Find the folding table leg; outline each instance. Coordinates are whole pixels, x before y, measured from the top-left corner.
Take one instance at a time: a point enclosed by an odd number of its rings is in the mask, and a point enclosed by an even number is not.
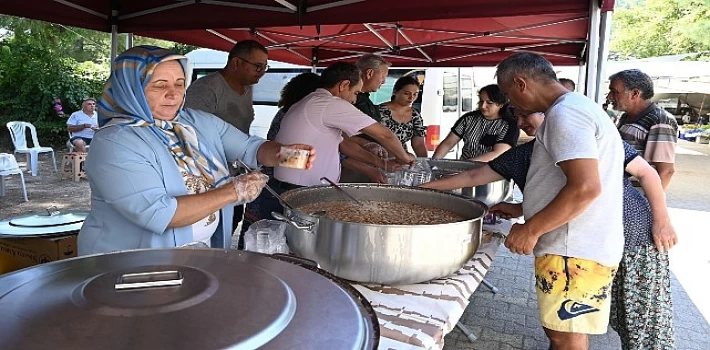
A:
[[[477,340],[477,338],[463,323],[459,322],[457,322],[456,327],[460,329],[466,336],[468,338],[469,342],[473,342]]]
[[[489,289],[492,293],[497,294],[499,293],[499,289],[489,282],[487,280],[483,279],[481,283]]]

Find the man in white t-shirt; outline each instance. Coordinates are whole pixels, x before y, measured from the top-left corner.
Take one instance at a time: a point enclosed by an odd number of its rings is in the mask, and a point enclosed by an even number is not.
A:
[[[515,106],[527,111],[544,112],[546,117],[537,134],[527,178],[522,209],[526,223],[514,225],[504,244],[515,254],[529,254],[534,252],[537,296],[541,322],[553,349],[588,349],[588,334],[604,334],[609,321],[611,284],[623,252],[622,181],[624,162],[624,149],[619,135],[601,107],[583,95],[568,91],[557,79],[551,64],[540,55],[529,53],[519,53],[506,58],[497,67],[498,84]],[[508,204],[492,208],[514,215],[518,214]]]
[[[95,130],[98,130],[98,126],[97,115],[95,111],[96,107],[96,100],[90,96],[82,100],[82,110],[72,113],[67,122],[67,130],[71,133],[70,142],[73,146],[76,152],[84,153],[86,152],[86,148],[91,142],[93,138]]]

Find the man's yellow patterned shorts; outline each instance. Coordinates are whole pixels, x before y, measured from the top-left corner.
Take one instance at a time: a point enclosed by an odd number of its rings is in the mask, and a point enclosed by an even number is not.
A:
[[[537,301],[540,314],[541,325],[546,328],[557,331],[590,334],[606,334],[609,319],[611,299],[611,286],[618,266],[611,267],[605,266],[591,260],[555,255],[546,255],[535,259],[535,266]]]

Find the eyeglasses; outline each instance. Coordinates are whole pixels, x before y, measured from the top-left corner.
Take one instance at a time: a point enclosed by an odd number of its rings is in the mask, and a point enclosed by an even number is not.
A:
[[[267,71],[269,69],[269,65],[268,64],[258,63],[254,63],[249,61],[245,59],[240,57],[236,57],[245,62],[254,66],[257,72]]]

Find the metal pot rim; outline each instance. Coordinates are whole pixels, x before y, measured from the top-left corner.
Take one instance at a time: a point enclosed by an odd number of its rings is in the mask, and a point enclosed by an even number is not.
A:
[[[453,193],[436,190],[432,189],[399,185],[383,184],[353,183],[338,184],[342,188],[370,188],[374,187],[389,188],[398,188],[415,191],[429,192],[457,198],[480,205],[484,210],[480,216],[460,221],[454,222],[437,224],[397,225],[374,224],[360,223],[345,221],[333,220],[326,217],[318,217],[301,211],[296,208],[293,210],[298,214],[305,217],[310,220],[312,224],[316,224],[321,220],[337,223],[346,224],[357,224],[366,227],[374,227],[411,228],[426,226],[449,226],[458,225],[462,223],[478,220],[486,216],[489,210],[488,206],[479,200]],[[311,189],[324,188],[330,188],[330,185],[317,185],[294,189],[284,192],[281,196],[286,199],[291,195]]]

